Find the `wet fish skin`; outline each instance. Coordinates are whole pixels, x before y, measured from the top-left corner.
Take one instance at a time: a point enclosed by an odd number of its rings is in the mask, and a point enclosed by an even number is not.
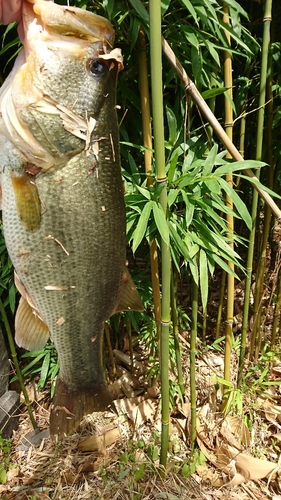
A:
[[[25,289],[31,309],[25,300],[17,314],[18,322],[17,342],[28,349],[42,348],[48,337],[48,329],[58,352],[60,368],[50,420],[50,435],[60,438],[74,430],[85,413],[104,410],[113,403],[105,382],[102,363],[103,335],[103,322],[121,307],[142,309],[142,305],[125,265],[126,254],[125,211],[119,156],[118,129],[115,105],[115,86],[120,62],[106,40],[86,40],[81,50],[80,39],[77,52],[68,47],[67,34],[63,51],[56,49],[52,42],[57,29],[52,25],[50,37],[52,50],[36,52],[31,45],[29,51],[31,62],[30,68],[20,69],[15,78],[16,83],[12,91],[17,116],[20,123],[14,135],[10,135],[5,112],[8,100],[1,103],[0,142],[2,153],[0,160],[4,233],[8,251],[21,283]],[[25,81],[20,73],[30,82],[31,77],[40,96],[30,98],[30,103],[21,93],[25,88]],[[69,116],[72,127],[81,118],[89,128],[92,117],[92,127],[81,134],[78,127],[72,134],[66,129]],[[29,308],[47,328],[40,330],[37,324],[38,337],[31,335],[32,319]],[[86,15],[83,10],[83,31],[88,18],[92,20],[93,13]],[[23,143],[21,127],[27,130],[27,142]],[[32,0],[39,9],[42,0]],[[45,2],[44,10],[53,8]],[[80,13],[75,9],[75,20]],[[30,325],[30,331],[26,331],[26,324]],[[27,72],[36,69],[32,76]],[[112,31],[107,37],[112,41]],[[105,26],[101,35],[105,37]],[[42,149],[36,149],[37,142]],[[28,16],[32,17],[29,6]]]

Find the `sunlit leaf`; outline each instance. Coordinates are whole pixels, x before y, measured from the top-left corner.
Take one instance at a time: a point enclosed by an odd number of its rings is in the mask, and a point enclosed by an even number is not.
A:
[[[152,209],[153,203],[152,201],[148,201],[144,206],[144,207],[139,218],[137,226],[133,234],[133,240],[132,251],[135,252],[141,242],[142,241],[147,229],[148,220]]]
[[[154,202],[153,203],[153,210],[154,218],[156,225],[161,237],[164,241],[165,243],[169,245],[169,231],[167,221],[162,207],[160,203]]]
[[[218,181],[224,190],[226,192],[233,202],[238,212],[241,217],[245,222],[249,230],[252,226],[252,219],[250,214],[245,204],[234,189],[223,179],[222,178]]]
[[[199,279],[201,295],[202,301],[203,309],[204,311],[207,305],[208,295],[208,272],[207,257],[205,251],[201,249],[199,255],[199,267],[200,281]]]

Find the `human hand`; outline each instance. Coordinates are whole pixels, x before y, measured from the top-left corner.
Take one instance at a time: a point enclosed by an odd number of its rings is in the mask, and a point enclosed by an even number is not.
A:
[[[20,20],[21,19],[21,15],[22,5],[23,0],[0,0],[0,23],[6,25],[12,22],[16,22]]]

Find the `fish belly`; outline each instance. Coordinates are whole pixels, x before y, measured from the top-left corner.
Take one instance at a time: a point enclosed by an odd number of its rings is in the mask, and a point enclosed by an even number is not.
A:
[[[41,220],[39,229],[31,230],[25,228],[19,215],[11,170],[3,169],[2,178],[4,234],[9,254],[20,279],[49,329],[59,355],[60,371],[51,419],[51,433],[60,435],[67,434],[77,425],[84,413],[105,409],[112,402],[104,380],[102,361],[103,323],[115,310],[120,292],[125,263],[125,214],[122,182],[118,162],[105,160],[110,155],[104,142],[98,166],[94,154],[84,151],[73,158],[62,168],[41,173],[34,178],[41,204]]]

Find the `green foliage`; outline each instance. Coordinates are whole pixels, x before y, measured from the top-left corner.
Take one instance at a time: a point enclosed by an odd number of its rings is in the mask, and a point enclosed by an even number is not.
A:
[[[182,476],[187,477],[188,477],[195,473],[198,465],[203,465],[206,463],[206,459],[204,455],[201,450],[195,450],[192,454],[190,458],[183,463],[182,467],[180,472]]]
[[[14,284],[13,275],[13,267],[10,259],[7,253],[4,237],[3,230],[3,226],[0,220],[0,296],[3,302],[5,308],[8,308],[7,313],[15,313],[16,300],[16,296],[17,292]]]
[[[29,351],[22,355],[21,359],[23,360],[31,358],[33,359],[26,365],[25,363],[21,372],[23,377],[27,380],[31,380],[39,376],[37,387],[38,391],[44,389],[49,381],[51,381],[51,398],[54,394],[55,384],[55,380],[59,372],[59,364],[56,350],[53,344],[49,341],[46,345],[42,350],[34,351]],[[12,381],[17,379],[16,375],[12,380]]]
[[[10,469],[15,467],[11,464],[11,458],[10,456],[12,444],[12,440],[10,439],[6,439],[2,437],[1,430],[0,432],[0,484],[6,484],[7,480],[7,473]]]
[[[121,143],[120,147],[125,188],[128,242],[136,258],[143,263],[149,261],[149,239],[154,238],[160,248],[160,238],[171,245],[172,259],[178,271],[187,278],[192,277],[199,285],[202,305],[205,310],[208,303],[210,279],[220,268],[236,276],[242,274],[245,264],[239,256],[241,246],[246,244],[245,235],[251,226],[251,218],[248,211],[251,197],[249,184],[242,172],[246,168],[261,168],[265,163],[228,161],[215,138],[207,137],[205,124],[192,103],[186,102],[184,90],[167,61],[163,58],[163,89],[165,112],[165,131],[166,172],[168,179],[168,216],[167,221],[159,200],[161,189],[154,181],[153,187],[147,187],[143,164],[144,151],[142,133],[139,87],[138,48],[138,31],[142,23],[149,38],[148,2],[133,0],[125,3],[120,0],[101,0],[94,3],[90,0],[70,0],[70,5],[91,10],[110,19],[116,31],[116,40],[124,55],[125,69],[120,73],[117,96]],[[223,100],[225,92],[222,64],[222,53],[226,48],[233,57],[234,95],[232,105],[235,117],[234,142],[238,144],[241,112],[247,111],[247,127],[245,147],[245,158],[254,158],[255,144],[252,131],[256,129],[256,112],[258,100],[262,6],[255,2],[255,12],[249,12],[250,2],[229,1],[231,22],[230,28],[224,24],[222,18],[222,2],[218,0],[162,0],[163,33],[189,75],[193,79],[206,100],[214,98],[216,102],[215,112],[220,121],[224,123]],[[129,313],[133,328],[138,332],[140,341],[149,351],[149,377],[157,378],[159,374],[158,349],[154,319],[149,264],[140,272],[133,270],[133,277],[141,294],[145,309],[144,313]],[[274,43],[270,46],[270,56],[273,63],[272,71],[274,103],[272,137],[274,162],[280,165],[280,105],[281,83],[280,35],[275,27]],[[38,388],[44,388],[49,378],[53,382],[59,369],[53,345],[48,344],[43,350],[25,354],[23,359],[33,358],[23,370],[26,378],[39,377]],[[17,299],[13,279],[13,269],[6,251],[1,224],[0,233],[0,295],[10,316],[14,315]],[[265,352],[256,367],[250,368],[246,379],[254,391],[264,390],[270,384]],[[4,67],[18,51],[18,40],[14,26],[10,25],[5,32],[0,53]],[[235,250],[231,250],[226,219],[227,214],[235,215],[238,231],[234,236]],[[239,190],[227,184],[224,177],[227,172],[235,173],[235,182],[240,179]],[[231,404],[240,408],[240,396],[231,385],[228,392],[234,394]],[[188,322],[188,309],[181,307],[179,315],[184,328]],[[225,204],[225,193],[233,199],[234,211]],[[275,176],[275,189],[280,191],[280,167]],[[124,315],[109,320],[116,330]],[[177,393],[176,384],[170,383],[170,401]],[[230,32],[232,43],[230,48],[224,30]],[[226,262],[233,262],[237,270],[234,274]],[[170,342],[170,358],[173,369],[173,346]],[[221,350],[221,338],[212,347]],[[65,0],[59,0],[58,3],[65,4]],[[154,171],[150,176],[155,181]],[[265,153],[268,144],[264,142]],[[9,38],[13,31],[14,39]]]

